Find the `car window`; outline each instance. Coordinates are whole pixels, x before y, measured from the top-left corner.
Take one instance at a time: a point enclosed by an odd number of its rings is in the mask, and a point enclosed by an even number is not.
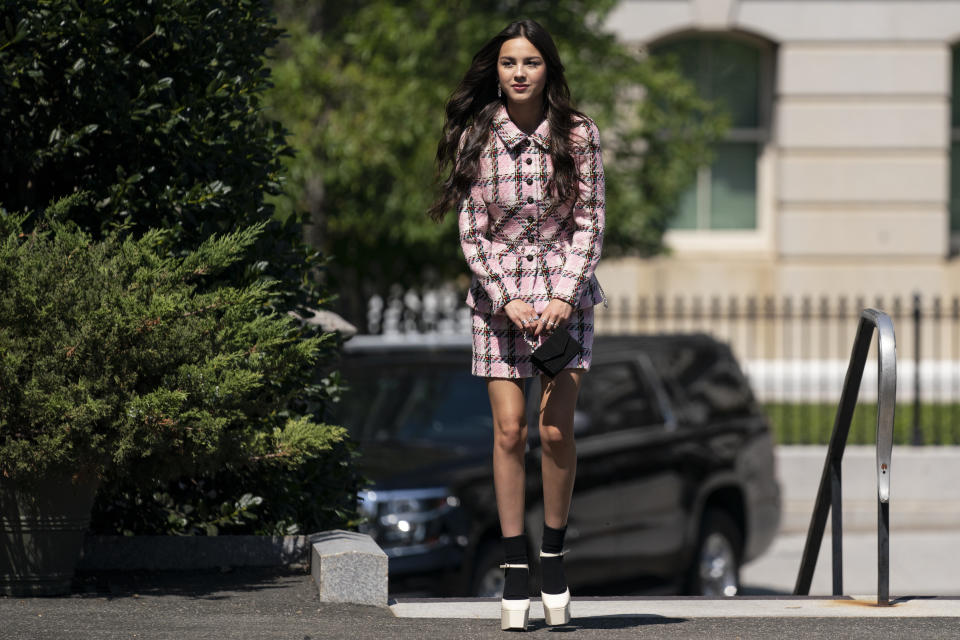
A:
[[[461,368],[411,366],[407,367],[350,367],[344,369],[344,377],[350,388],[343,396],[337,418],[357,440],[393,440],[408,441],[423,440],[455,444],[488,443],[492,441],[492,416],[486,388],[482,380]]]
[[[753,411],[754,398],[747,382],[728,348],[722,345],[692,341],[687,344],[679,344],[668,352],[662,354],[658,365],[671,382],[667,389],[678,410],[694,422],[746,415]]]
[[[648,384],[642,379],[634,363],[630,362],[617,362],[613,363],[595,363],[585,378],[580,397],[590,416],[590,433],[599,433],[651,425],[662,424],[662,418]]]

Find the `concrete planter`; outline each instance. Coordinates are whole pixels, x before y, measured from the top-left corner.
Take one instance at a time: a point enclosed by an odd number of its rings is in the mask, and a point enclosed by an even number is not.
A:
[[[50,477],[27,483],[0,480],[0,593],[17,596],[52,595],[69,593],[73,576],[80,554],[98,484],[97,479],[90,477],[73,478],[62,475]]]

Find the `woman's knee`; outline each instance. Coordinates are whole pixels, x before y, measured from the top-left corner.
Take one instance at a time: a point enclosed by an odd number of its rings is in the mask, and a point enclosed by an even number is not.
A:
[[[572,443],[573,439],[572,426],[569,428],[551,424],[542,424],[540,427],[540,437],[542,445],[546,449],[568,446]]]
[[[517,419],[502,419],[496,421],[494,433],[495,433],[495,443],[499,448],[510,451],[523,450],[526,445],[527,426],[525,420]]]

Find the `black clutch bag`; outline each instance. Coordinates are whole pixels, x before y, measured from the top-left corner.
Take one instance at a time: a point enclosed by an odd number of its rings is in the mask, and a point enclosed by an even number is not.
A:
[[[545,342],[533,351],[531,355],[531,360],[538,369],[551,378],[555,377],[572,359],[583,351],[583,347],[577,342],[567,329],[560,328],[553,331]]]

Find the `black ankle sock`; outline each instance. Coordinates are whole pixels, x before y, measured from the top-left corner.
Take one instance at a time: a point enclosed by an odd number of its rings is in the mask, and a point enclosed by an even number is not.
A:
[[[506,568],[505,573],[505,580],[503,598],[510,600],[525,599],[529,597],[528,583],[529,579],[529,569],[521,568]],[[527,564],[527,534],[521,534],[517,536],[502,537],[505,560],[505,564]]]
[[[541,557],[542,591],[548,594],[557,594],[564,593],[567,588],[562,562],[562,556],[555,557]],[[555,529],[544,524],[543,533],[542,551],[549,553],[560,553],[563,549],[563,544],[566,531],[566,525],[561,529]]]

